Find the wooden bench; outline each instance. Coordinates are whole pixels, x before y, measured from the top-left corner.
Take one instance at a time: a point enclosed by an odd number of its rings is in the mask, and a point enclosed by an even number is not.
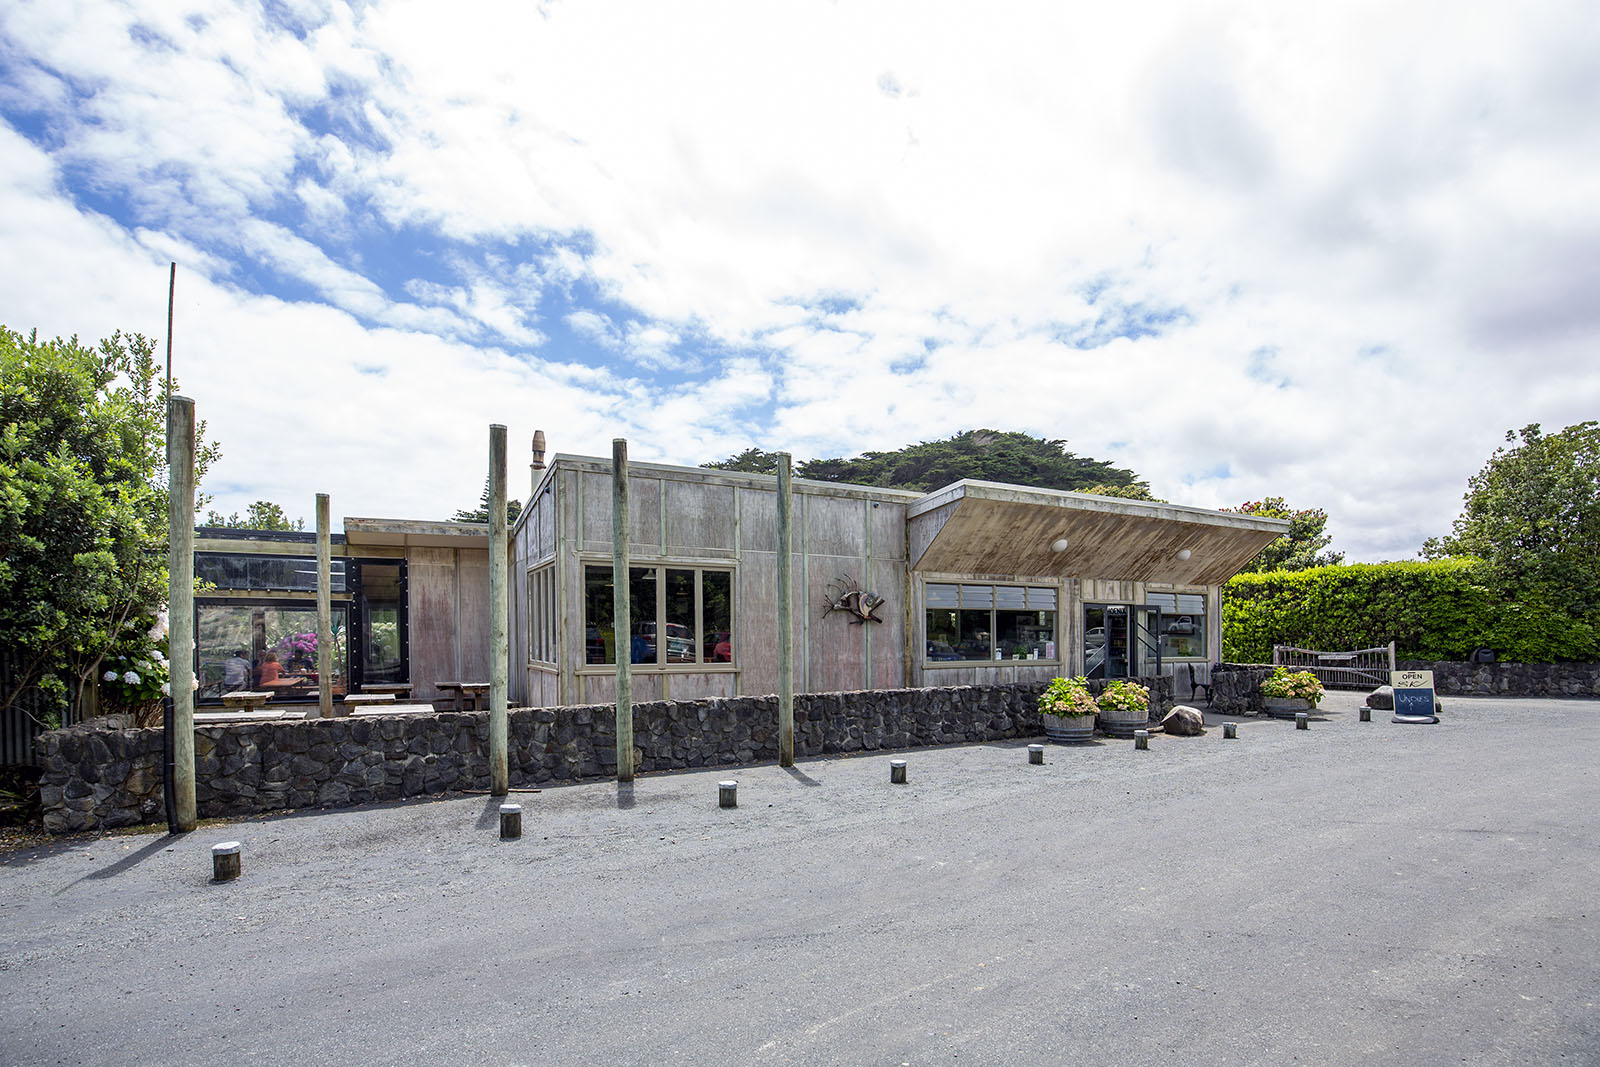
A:
[[[389,694],[399,699],[410,699],[414,686],[410,683],[364,683],[361,687],[361,692],[367,694]]]
[[[395,695],[391,693],[375,693],[363,692],[354,694],[348,694],[342,699],[345,707],[352,709],[375,705],[394,705],[396,701]]]
[[[489,682],[437,682],[435,686],[453,700],[453,710],[459,711],[478,710],[483,703],[491,687]]]
[[[398,715],[435,714],[435,708],[429,704],[375,704],[364,707],[359,707],[351,712],[351,717],[368,717]]]
[[[256,710],[254,711],[219,712],[196,712],[193,717],[194,725],[221,725],[304,719],[304,712],[279,710]]]
[[[257,711],[277,694],[271,691],[257,691],[240,690],[222,694],[221,698],[225,707],[236,710]]]

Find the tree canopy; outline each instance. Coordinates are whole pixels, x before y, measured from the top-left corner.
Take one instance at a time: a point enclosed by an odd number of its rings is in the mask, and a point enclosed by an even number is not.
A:
[[[212,527],[276,531],[304,531],[306,522],[302,517],[291,521],[282,507],[273,502],[258,500],[251,504],[242,518],[237,512],[224,516],[214,510],[208,511],[201,525]]]
[[[1240,573],[1266,572],[1279,570],[1294,571],[1339,564],[1343,561],[1343,553],[1321,551],[1331,543],[1331,536],[1324,531],[1329,517],[1322,509],[1291,509],[1282,497],[1268,497],[1262,500],[1247,502],[1237,507],[1222,509],[1229,512],[1291,520],[1290,531],[1270,543],[1240,569]]]
[[[1450,534],[1426,541],[1422,551],[1423,557],[1474,556],[1487,561],[1504,592],[1517,598],[1542,601],[1575,616],[1593,618],[1600,614],[1600,422],[1586,421],[1546,436],[1538,423],[1505,433],[1505,442],[1469,481],[1463,509]]]
[[[1148,487],[1131,471],[1066,451],[1066,440],[1049,440],[1022,433],[983,429],[965,431],[946,439],[912,445],[890,452],[868,452],[853,458],[813,459],[796,465],[796,475],[807,479],[907,489],[926,493],[965,478],[1065,490],[1086,490],[1092,487],[1119,487],[1148,494]],[[752,447],[723,461],[703,465],[717,469],[772,473],[776,470],[776,454]]]
[[[452,522],[489,523],[491,488],[487,475],[477,508],[457,510],[451,517]],[[519,500],[508,497],[506,504],[508,525],[515,522],[520,513],[522,506]]]
[[[151,341],[139,335],[118,333],[91,349],[71,340],[40,341],[0,326],[0,617],[0,651],[11,663],[0,709],[24,706],[52,719],[81,699],[103,658],[133,642],[144,645],[166,595],[167,494],[165,452],[165,398]],[[217,454],[203,442],[203,424],[197,428],[197,482]]]

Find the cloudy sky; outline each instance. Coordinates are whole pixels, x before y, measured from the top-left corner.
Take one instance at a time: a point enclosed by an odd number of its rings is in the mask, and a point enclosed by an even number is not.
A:
[[[1511,428],[1538,421],[1550,430],[1600,415],[1600,23],[1590,2],[1286,3],[611,3],[6,0],[0,27],[0,324],[92,339],[119,329],[165,338],[168,261],[178,261],[174,363],[225,455],[206,485],[226,512],[265,497],[309,518],[315,491],[332,492],[335,514],[441,518],[478,499],[492,421],[510,426],[514,495],[524,496],[527,439],[543,427],[554,451],[603,455],[624,435],[635,458],[694,464],[756,445],[809,458],[896,447],[974,427],[1026,430],[1137,471],[1167,500],[1216,507],[1272,494],[1329,511],[1336,546],[1355,561],[1410,557],[1457,514],[1465,483]]]

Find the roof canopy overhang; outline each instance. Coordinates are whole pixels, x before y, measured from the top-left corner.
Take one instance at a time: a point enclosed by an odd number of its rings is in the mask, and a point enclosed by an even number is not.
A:
[[[1184,506],[964,480],[930,494],[911,506],[908,514],[914,570],[934,573],[1063,577],[1201,585],[1221,585],[1270,542],[1289,530],[1289,521]]]
[[[375,545],[399,547],[487,548],[489,531],[487,523],[466,523],[351,517],[343,519],[347,545]]]

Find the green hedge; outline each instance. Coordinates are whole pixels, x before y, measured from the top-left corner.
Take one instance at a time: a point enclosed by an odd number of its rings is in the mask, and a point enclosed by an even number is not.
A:
[[[1399,659],[1464,660],[1477,647],[1493,648],[1501,659],[1516,662],[1592,661],[1600,657],[1600,632],[1595,619],[1577,620],[1545,605],[1514,600],[1493,589],[1486,565],[1477,560],[1460,558],[1426,562],[1363,564],[1237,575],[1223,587],[1223,658],[1232,662],[1270,662],[1275,643],[1321,650],[1345,650],[1383,646],[1395,640]]]

